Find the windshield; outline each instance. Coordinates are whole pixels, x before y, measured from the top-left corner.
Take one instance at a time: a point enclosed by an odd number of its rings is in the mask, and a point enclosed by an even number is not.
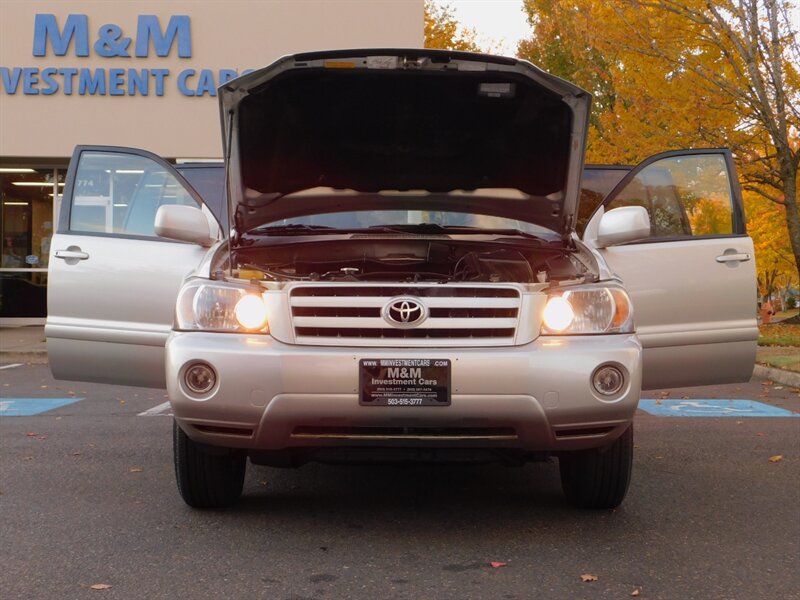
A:
[[[399,225],[438,225],[444,227],[464,227],[489,230],[515,230],[547,239],[558,239],[558,234],[552,230],[519,220],[487,215],[457,212],[402,210],[388,210],[384,211],[361,211],[325,213],[280,220],[260,226],[255,231],[263,232],[273,228],[295,225],[351,230],[356,229],[387,227]]]

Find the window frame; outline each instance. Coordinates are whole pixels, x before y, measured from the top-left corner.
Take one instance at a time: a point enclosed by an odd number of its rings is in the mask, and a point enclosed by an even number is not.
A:
[[[746,237],[746,222],[744,213],[741,189],[731,151],[725,148],[706,148],[704,149],[676,150],[659,153],[649,157],[631,169],[603,200],[596,212],[601,207],[605,210],[640,172],[656,162],[670,158],[712,155],[718,155],[722,156],[726,169],[731,200],[731,222],[732,232],[723,234],[683,235],[648,237],[617,245],[625,245],[711,239]],[[593,213],[590,221],[595,217]]]
[[[82,154],[86,152],[136,156],[153,161],[170,173],[196,203],[201,210],[205,204],[201,196],[175,167],[165,159],[151,152],[137,148],[101,145],[77,145],[74,150],[67,172],[62,198],[58,221],[57,233],[61,234],[97,237],[106,237],[157,242],[186,244],[191,243],[154,236],[149,236],[112,232],[98,232],[74,230],[70,227],[74,201],[75,181]],[[208,210],[212,217],[219,223],[212,210]],[[64,204],[65,198],[69,201]]]

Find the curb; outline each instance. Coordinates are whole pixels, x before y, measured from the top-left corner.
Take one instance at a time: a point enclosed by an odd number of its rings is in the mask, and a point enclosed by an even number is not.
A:
[[[20,351],[0,352],[0,362],[5,363],[20,363],[45,364],[48,362],[48,358],[46,350],[32,350],[26,351],[22,350]]]
[[[753,376],[758,377],[766,378],[781,384],[800,388],[800,373],[798,373],[756,364],[753,371]]]

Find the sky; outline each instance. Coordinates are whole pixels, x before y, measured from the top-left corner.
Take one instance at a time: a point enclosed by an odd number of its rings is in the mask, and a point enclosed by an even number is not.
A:
[[[511,56],[515,55],[518,42],[530,35],[531,31],[522,8],[523,0],[436,0],[438,4],[450,5],[456,18],[464,27],[475,29],[478,33],[478,40],[481,46],[489,49],[495,53]],[[800,29],[800,0],[796,0],[791,16],[795,29]]]
[[[514,56],[518,42],[530,35],[531,31],[522,8],[523,4],[522,0],[452,0],[448,1],[438,1],[439,4],[449,4],[453,10],[454,16],[464,27],[474,29],[478,32],[479,40],[482,46],[490,46],[493,51],[499,46],[497,53],[503,55]]]

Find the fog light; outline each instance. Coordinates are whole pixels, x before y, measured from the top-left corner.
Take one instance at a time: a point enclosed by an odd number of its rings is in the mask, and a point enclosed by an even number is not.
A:
[[[190,391],[196,394],[204,394],[209,392],[216,385],[216,375],[213,369],[208,365],[201,363],[197,363],[186,369],[184,376],[185,384]]]
[[[616,394],[622,389],[624,382],[624,375],[617,367],[611,366],[604,366],[596,370],[592,378],[592,382],[593,386],[598,393],[607,396],[611,396]]]

